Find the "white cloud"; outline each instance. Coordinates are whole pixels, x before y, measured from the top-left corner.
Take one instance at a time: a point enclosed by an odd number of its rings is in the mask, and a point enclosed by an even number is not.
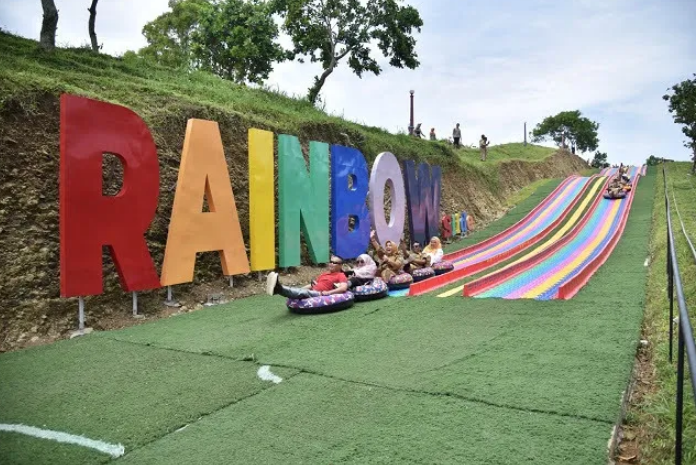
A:
[[[417,36],[420,67],[416,70],[385,68],[381,76],[365,75],[360,80],[342,63],[329,78],[322,92],[328,111],[352,120],[394,131],[407,129],[409,114],[409,89],[414,88],[416,120],[426,128],[435,127],[439,137],[449,136],[456,121],[462,123],[465,143],[475,143],[483,132],[495,143],[522,141],[525,120],[529,130],[544,117],[559,111],[577,109],[600,123],[600,150],[608,152],[610,162],[642,163],[652,152],[678,159],[688,159],[689,152],[681,146],[683,138],[660,97],[669,86],[691,76],[696,67],[696,35],[687,18],[696,11],[696,2],[681,0],[653,3],[642,0],[580,0],[569,4],[548,0],[525,3],[445,0],[415,0],[409,2],[418,9],[426,24]],[[141,33],[143,25],[167,9],[167,0],[122,0],[118,2],[99,2],[96,30],[107,54],[117,54],[146,45]],[[0,26],[27,37],[38,38],[41,16],[40,1],[4,0],[0,5]],[[57,0],[60,16],[58,41],[75,46],[87,43],[87,1]],[[319,63],[279,63],[267,84],[291,94],[303,95],[321,69]]]

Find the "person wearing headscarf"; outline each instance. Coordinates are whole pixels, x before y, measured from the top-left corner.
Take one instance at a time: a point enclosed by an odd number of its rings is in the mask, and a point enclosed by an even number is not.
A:
[[[423,249],[423,253],[430,256],[430,265],[433,265],[442,261],[444,253],[442,249],[441,241],[437,236],[433,236],[431,239],[429,244]]]
[[[377,266],[377,274],[386,284],[394,276],[396,276],[403,268],[403,263],[401,255],[396,244],[389,240],[386,241],[383,249],[375,238],[375,231],[371,231],[370,238],[375,251]]]
[[[355,266],[352,271],[352,275],[348,279],[348,287],[352,288],[364,285],[370,282],[374,279],[377,272],[377,266],[373,259],[367,254],[362,254],[357,257]]]

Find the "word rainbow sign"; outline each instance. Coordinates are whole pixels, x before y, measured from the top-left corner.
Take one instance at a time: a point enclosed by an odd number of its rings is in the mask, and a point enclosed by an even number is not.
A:
[[[218,251],[224,274],[230,276],[275,268],[274,133],[253,128],[248,130],[250,258],[246,252],[218,124],[212,120],[188,119],[161,273],[159,278],[144,236],[155,216],[159,193],[159,166],[155,143],[147,125],[137,114],[125,107],[64,93],[61,97],[60,134],[60,273],[62,297],[97,295],[103,293],[102,246],[108,246],[124,291],[134,292],[193,281],[196,253]],[[330,251],[349,260],[368,250],[370,229],[375,228],[379,242],[399,242],[403,234],[407,204],[411,239],[422,243],[438,232],[440,221],[441,167],[405,161],[402,169],[394,155],[386,151],[378,155],[368,176],[367,162],[361,152],[354,148],[314,141],[309,142],[309,170],[306,165],[298,137],[280,134],[278,138],[278,259],[280,268],[300,265],[300,235],[302,231],[314,263],[327,263]],[[123,166],[122,189],[114,197],[102,194],[102,166],[104,153],[117,155]],[[384,187],[391,187],[391,208],[388,223],[384,211]],[[209,205],[209,212],[203,212],[204,195]]]

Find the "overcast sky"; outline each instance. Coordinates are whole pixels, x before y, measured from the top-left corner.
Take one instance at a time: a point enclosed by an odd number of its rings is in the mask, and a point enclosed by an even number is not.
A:
[[[485,133],[493,144],[522,141],[524,121],[530,130],[546,116],[565,110],[578,110],[599,124],[600,150],[608,152],[610,163],[642,163],[651,154],[679,160],[689,160],[690,153],[683,145],[684,138],[661,97],[671,85],[691,77],[696,70],[696,0],[528,0],[409,0],[420,12],[424,22],[421,33],[416,35],[420,67],[416,70],[385,68],[380,76],[366,75],[358,79],[343,62],[327,81],[322,94],[329,112],[363,124],[382,127],[393,132],[407,129],[409,114],[409,89],[415,89],[415,118],[426,131],[435,126],[438,137],[449,137],[455,123],[461,122],[465,144],[476,144],[481,133]],[[117,55],[146,46],[141,27],[168,9],[166,0],[100,0],[96,28],[105,53]],[[42,13],[40,0],[1,0],[0,5],[0,28],[22,36],[38,40]],[[59,11],[58,44],[76,46],[89,43],[87,27],[89,0],[55,0]],[[320,68],[315,64],[285,63],[277,66],[267,83],[291,94],[304,95]]]

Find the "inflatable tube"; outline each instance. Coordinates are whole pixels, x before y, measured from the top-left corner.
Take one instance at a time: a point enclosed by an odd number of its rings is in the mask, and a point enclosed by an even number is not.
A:
[[[387,284],[389,290],[394,290],[405,289],[409,287],[413,283],[414,279],[410,274],[403,272],[390,278]]]
[[[446,261],[441,261],[441,262],[434,264],[432,267],[436,275],[440,275],[451,271],[455,268],[452,262]]]
[[[374,300],[388,296],[389,289],[386,283],[380,278],[376,277],[371,283],[356,287],[352,290],[356,302]]]
[[[430,267],[423,268],[414,270],[410,273],[413,278],[413,282],[416,282],[435,276],[435,271]]]
[[[622,191],[620,194],[614,195],[609,194],[611,193],[606,192],[603,194],[603,198],[612,200],[617,199],[622,199],[626,197],[626,191]]]
[[[349,291],[344,293],[325,296],[321,296],[304,299],[288,299],[286,303],[287,307],[292,313],[301,314],[317,314],[328,313],[343,310],[353,306],[355,299],[353,293]]]

